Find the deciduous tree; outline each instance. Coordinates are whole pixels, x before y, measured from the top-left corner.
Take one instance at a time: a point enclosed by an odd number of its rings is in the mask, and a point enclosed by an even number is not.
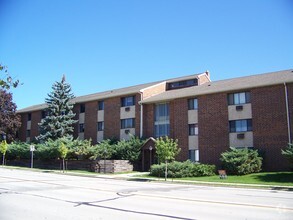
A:
[[[20,116],[16,114],[16,110],[17,106],[16,105],[13,101],[12,98],[12,94],[6,91],[7,90],[0,89],[0,136],[1,134],[0,139],[3,139],[3,135],[7,136],[6,137],[7,142],[9,143],[15,139],[17,131],[21,125],[21,123]]]
[[[19,80],[13,80],[11,76],[9,74],[6,66],[2,66],[0,63],[0,88],[8,90],[9,89],[12,87],[16,88],[19,84]]]
[[[164,161],[166,166],[165,167],[165,180],[167,179],[168,167],[168,162],[175,160],[175,158],[179,153],[181,149],[179,148],[178,147],[178,139],[174,140],[170,138],[166,137],[161,137],[156,139],[156,153],[160,163]]]

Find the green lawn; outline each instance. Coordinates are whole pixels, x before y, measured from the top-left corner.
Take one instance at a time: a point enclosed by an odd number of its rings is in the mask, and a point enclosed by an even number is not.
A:
[[[228,176],[227,179],[220,179],[218,175],[205,177],[201,177],[181,178],[177,178],[173,180],[181,180],[200,181],[205,182],[226,183],[230,183],[251,184],[267,185],[286,186],[292,186],[293,188],[293,172],[264,172],[262,173],[256,173],[247,175],[239,176]]]

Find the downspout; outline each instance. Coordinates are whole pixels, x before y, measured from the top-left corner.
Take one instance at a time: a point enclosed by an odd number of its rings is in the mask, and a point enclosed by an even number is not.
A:
[[[140,92],[141,97],[141,101],[139,102],[140,108],[140,138],[144,137],[143,136],[143,104],[141,102],[143,99],[143,94],[144,93]]]
[[[285,94],[286,108],[287,121],[288,129],[288,143],[291,143],[291,126],[290,121],[289,108],[288,93],[287,86],[285,82],[284,83]]]

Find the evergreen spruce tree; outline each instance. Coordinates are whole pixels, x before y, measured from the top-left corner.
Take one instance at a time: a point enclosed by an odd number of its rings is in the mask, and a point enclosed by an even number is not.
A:
[[[65,75],[60,82],[55,82],[52,87],[53,91],[48,94],[48,98],[45,100],[48,106],[46,110],[46,117],[39,122],[40,131],[40,135],[36,138],[41,142],[47,141],[49,139],[55,140],[62,137],[68,138],[72,138],[73,130],[74,130],[73,125],[78,121],[73,119],[75,115],[72,110],[74,105],[69,101],[75,96],[71,92],[71,85],[65,82]]]

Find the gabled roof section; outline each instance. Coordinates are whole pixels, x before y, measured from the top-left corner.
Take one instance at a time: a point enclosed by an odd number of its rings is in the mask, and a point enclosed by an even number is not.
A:
[[[144,100],[140,103],[146,104],[173,100],[175,99],[187,97],[197,96],[216,93],[233,91],[249,89],[258,87],[262,87],[276,85],[286,83],[293,83],[293,69],[289,69],[291,70],[287,70],[281,71],[268,73],[236,78],[218,81],[210,82],[198,86],[175,90],[170,90]]]

